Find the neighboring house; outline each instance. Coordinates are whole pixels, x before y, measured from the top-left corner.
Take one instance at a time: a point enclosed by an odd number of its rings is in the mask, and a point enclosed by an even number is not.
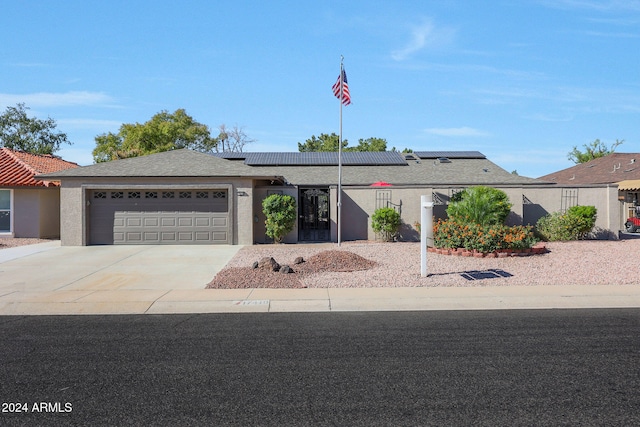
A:
[[[58,238],[60,234],[60,193],[59,182],[48,180],[35,180],[34,175],[45,173],[53,173],[78,167],[78,165],[50,155],[38,155],[17,151],[2,147],[0,151],[0,236],[5,236],[23,238]]]
[[[247,245],[270,242],[265,233],[262,200],[271,194],[287,194],[296,198],[300,218],[294,229],[285,239],[285,243],[331,241],[338,241],[337,213],[338,152],[297,153],[222,153],[214,155],[187,150],[175,150],[141,157],[118,160],[42,175],[38,179],[61,180],[61,240],[63,245],[125,244],[236,244]],[[619,214],[607,207],[617,200],[617,190],[607,187],[581,188],[579,198],[572,188],[509,173],[476,151],[420,151],[408,154],[393,152],[342,152],[342,240],[375,240],[376,236],[371,228],[371,216],[378,207],[393,207],[400,213],[403,223],[400,233],[401,240],[419,240],[415,225],[420,219],[420,200],[422,195],[430,196],[435,204],[433,214],[436,219],[446,217],[446,208],[451,196],[469,186],[486,185],[505,190],[513,206],[508,222],[512,224],[534,224],[542,215],[578,204],[594,204],[598,209],[598,227],[617,235]]]
[[[609,209],[619,212],[620,229],[628,217],[636,215],[640,192],[640,153],[613,153],[542,177],[538,179],[555,183],[561,186],[571,186],[577,194],[580,189],[593,188],[613,188],[617,198],[610,204]],[[600,210],[597,215],[602,215]]]

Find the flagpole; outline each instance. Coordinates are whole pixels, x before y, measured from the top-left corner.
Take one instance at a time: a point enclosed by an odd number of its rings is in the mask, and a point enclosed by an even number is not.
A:
[[[338,167],[338,176],[337,213],[338,226],[337,235],[337,242],[338,246],[341,246],[341,227],[342,223],[341,219],[342,201],[342,112],[344,92],[343,88],[344,78],[343,57],[341,54],[340,69],[340,97],[339,132]]]

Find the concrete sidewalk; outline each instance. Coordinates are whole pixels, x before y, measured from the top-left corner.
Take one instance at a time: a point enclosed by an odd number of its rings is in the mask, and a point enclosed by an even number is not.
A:
[[[0,315],[89,314],[151,314],[196,313],[362,311],[521,309],[640,307],[640,286],[512,286],[408,288],[363,288],[263,289],[215,290],[203,288],[235,254],[241,246],[116,246],[60,247],[59,241],[41,244],[0,250]]]

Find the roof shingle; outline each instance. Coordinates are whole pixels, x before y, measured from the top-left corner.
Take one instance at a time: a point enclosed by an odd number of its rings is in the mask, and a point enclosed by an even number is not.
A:
[[[602,157],[550,174],[541,177],[538,179],[559,184],[579,185],[598,184],[611,184],[626,180],[631,180],[640,179],[640,153],[613,153],[606,156]]]

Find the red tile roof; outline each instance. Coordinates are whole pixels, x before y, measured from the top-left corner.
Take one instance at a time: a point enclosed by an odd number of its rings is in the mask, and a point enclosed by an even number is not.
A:
[[[51,155],[39,155],[17,151],[2,147],[0,150],[0,187],[40,187],[59,186],[59,182],[37,180],[33,177],[38,174],[56,172],[67,169],[79,167],[76,163],[69,162]]]
[[[578,185],[595,184],[606,184],[615,183],[626,180],[633,180],[640,179],[640,153],[612,153],[612,154],[602,157],[547,175],[537,178],[545,181],[554,182],[560,184]]]

